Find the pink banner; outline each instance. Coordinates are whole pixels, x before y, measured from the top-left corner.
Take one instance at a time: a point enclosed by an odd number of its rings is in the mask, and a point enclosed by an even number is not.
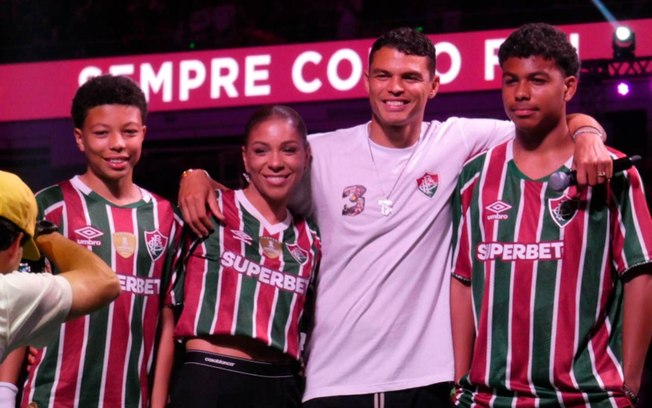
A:
[[[0,65],[0,121],[14,121],[68,117],[72,97],[77,87],[89,77],[104,73],[128,75],[139,83],[148,97],[151,111],[187,110],[278,103],[311,102],[340,99],[362,98],[366,96],[362,78],[367,65],[367,55],[373,39],[231,49],[34,63]],[[487,31],[430,35],[438,51],[437,70],[441,78],[441,92],[460,92],[499,89],[500,77],[496,54],[499,45],[512,30]],[[609,23],[585,24],[560,26],[569,36],[583,60],[611,58],[613,26]],[[652,18],[622,22],[635,31],[638,39],[636,56],[652,56]]]

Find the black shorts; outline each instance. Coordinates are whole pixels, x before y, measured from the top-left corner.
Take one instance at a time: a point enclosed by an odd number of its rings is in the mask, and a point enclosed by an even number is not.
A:
[[[225,407],[242,408],[300,408],[303,381],[298,374],[298,364],[280,364],[259,362],[199,351],[186,351],[185,360],[171,392],[171,408],[221,408]]]
[[[317,398],[306,401],[303,405],[304,408],[449,408],[453,406],[451,398],[452,383],[438,383],[427,386],[402,390],[369,394]]]

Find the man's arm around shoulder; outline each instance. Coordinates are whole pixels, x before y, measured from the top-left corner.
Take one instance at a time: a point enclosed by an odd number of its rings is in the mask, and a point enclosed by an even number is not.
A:
[[[57,232],[37,236],[36,243],[39,249],[49,260],[55,264],[61,272],[59,275],[67,280],[72,290],[72,303],[67,320],[92,312],[107,305],[120,294],[120,284],[114,271],[96,255],[87,249],[62,236]]]

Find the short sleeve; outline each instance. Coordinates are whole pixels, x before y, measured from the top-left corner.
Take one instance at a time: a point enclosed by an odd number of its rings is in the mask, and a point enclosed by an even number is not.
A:
[[[48,343],[58,331],[58,326],[64,322],[69,313],[72,302],[72,290],[70,285],[64,277],[42,273],[36,274],[14,272],[10,274],[0,276],[0,327],[2,327],[2,340],[5,346],[5,351],[25,345],[40,347]]]
[[[486,119],[479,119],[459,118],[456,123],[459,127],[460,132],[468,146],[470,153],[468,159],[480,153],[509,140],[513,139],[515,134],[515,130],[513,122],[504,120]]]

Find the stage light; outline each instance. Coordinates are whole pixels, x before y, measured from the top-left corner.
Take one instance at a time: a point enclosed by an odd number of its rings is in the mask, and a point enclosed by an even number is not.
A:
[[[628,95],[630,91],[630,87],[628,83],[624,82],[620,82],[617,86],[617,91],[619,95],[624,96]]]
[[[616,36],[616,37],[619,41],[623,41],[624,42],[629,40],[633,33],[628,27],[622,26],[618,26],[615,32]]]
[[[618,26],[613,35],[612,48],[613,46],[613,58],[616,60],[630,60],[636,58],[634,53],[636,44],[635,33],[625,26]]]

